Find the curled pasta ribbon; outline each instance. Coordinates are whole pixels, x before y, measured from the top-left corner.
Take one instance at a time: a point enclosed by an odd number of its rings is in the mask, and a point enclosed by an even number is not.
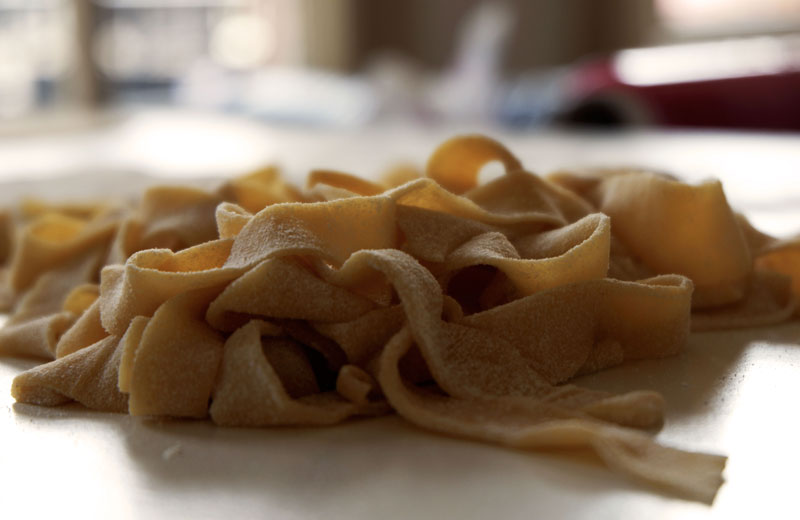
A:
[[[522,165],[517,158],[498,142],[480,135],[456,137],[442,143],[431,156],[427,164],[426,171],[427,175],[447,190],[460,195],[477,185],[478,175],[482,167],[492,161],[500,161],[508,172],[515,172],[522,169]]]

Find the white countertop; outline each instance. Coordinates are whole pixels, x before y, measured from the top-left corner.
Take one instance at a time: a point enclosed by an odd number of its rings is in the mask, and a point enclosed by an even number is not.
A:
[[[639,362],[580,379],[577,383],[610,390],[655,389],[667,399],[666,423],[657,438],[673,446],[729,455],[725,483],[711,507],[666,496],[575,456],[520,452],[429,434],[392,417],[352,422],[332,428],[230,429],[203,422],[156,422],[89,411],[75,405],[49,409],[15,404],[8,391],[13,376],[35,362],[0,357],[0,509],[4,518],[74,517],[105,518],[462,518],[733,518],[737,517],[798,518],[797,470],[800,466],[800,419],[795,400],[800,394],[800,322],[775,327],[692,335],[686,352],[674,358]],[[268,130],[254,124],[224,121],[203,115],[206,126],[185,123],[201,116],[158,112],[132,115],[105,132],[0,139],[0,179],[5,179],[4,201],[42,185],[21,180],[85,171],[95,188],[131,177],[125,172],[147,170],[166,177],[210,176],[272,160],[281,161],[293,173],[322,165],[368,175],[395,159],[407,159],[421,163],[448,129],[426,130],[387,128],[371,134],[353,130],[341,133]],[[592,135],[548,134],[528,136],[495,134],[537,172],[575,164],[644,164],[676,172],[692,179],[710,176],[722,177],[732,202],[768,231],[785,234],[800,227],[800,183],[788,181],[800,170],[800,136],[705,133]],[[182,164],[179,154],[160,162],[158,152],[119,153],[138,138],[158,142],[179,139],[227,143],[219,149],[197,153]],[[48,160],[26,156],[51,149],[63,154],[55,169],[47,170]],[[65,180],[48,181],[49,195],[58,194]],[[103,151],[92,158],[76,147],[94,146]],[[204,164],[196,155],[204,153],[210,158]],[[181,138],[169,132],[183,127]]]

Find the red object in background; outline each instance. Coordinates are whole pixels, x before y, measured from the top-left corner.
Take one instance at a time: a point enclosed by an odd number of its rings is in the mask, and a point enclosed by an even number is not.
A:
[[[572,101],[571,108],[561,118],[570,122],[613,125],[650,124],[669,126],[788,130],[800,130],[800,38],[762,38],[745,40],[713,42],[621,51],[610,58],[586,63],[577,67],[568,81],[569,97]]]

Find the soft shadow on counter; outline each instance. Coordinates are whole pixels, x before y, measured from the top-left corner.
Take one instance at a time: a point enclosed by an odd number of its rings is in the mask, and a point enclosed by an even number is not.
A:
[[[779,345],[793,351],[793,346],[797,346],[796,354],[800,359],[800,323],[792,322],[780,325],[756,328],[697,333],[691,334],[685,351],[673,357],[637,361],[574,380],[577,385],[618,393],[636,390],[653,390],[662,394],[666,402],[666,426],[726,420],[735,402],[735,397],[749,371],[758,368],[758,363],[750,363],[751,358],[758,360],[759,356],[753,354]]]
[[[370,504],[396,510],[415,509],[406,502],[412,497],[419,502],[469,503],[461,493],[481,482],[507,483],[502,487],[491,487],[483,491],[487,500],[516,500],[541,493],[543,498],[559,490],[563,497],[547,499],[568,501],[570,495],[595,496],[643,489],[619,476],[609,476],[610,471],[588,458],[577,455],[562,457],[551,454],[528,454],[463,440],[444,437],[418,429],[395,415],[381,418],[358,420],[332,427],[247,429],[218,427],[206,422],[196,423],[143,421],[135,435],[126,436],[127,446],[133,462],[146,474],[150,482],[158,482],[170,488],[202,488],[233,493],[242,499],[283,503],[292,510],[324,511],[329,508],[355,510],[368,504],[356,505],[368,497]],[[166,451],[154,450],[157,440],[168,443],[177,454],[165,460]],[[519,480],[513,483],[507,482],[512,474]]]
[[[44,421],[80,421],[93,430],[101,429],[120,439],[128,459],[121,469],[137,489],[131,492],[138,497],[158,497],[166,509],[186,507],[185,498],[192,497],[195,507],[213,507],[214,501],[236,501],[241,511],[285,509],[306,516],[316,516],[328,510],[331,518],[350,515],[375,516],[382,510],[411,512],[449,504],[442,514],[472,518],[489,515],[492,505],[509,501],[530,506],[540,501],[572,513],[583,504],[595,504],[623,496],[658,500],[663,506],[676,501],[606,468],[593,457],[573,452],[523,452],[429,433],[406,423],[396,415],[352,421],[338,426],[315,428],[268,428],[258,429],[218,427],[207,421],[151,420],[92,411],[75,404],[50,409],[18,404],[13,407],[19,420]]]

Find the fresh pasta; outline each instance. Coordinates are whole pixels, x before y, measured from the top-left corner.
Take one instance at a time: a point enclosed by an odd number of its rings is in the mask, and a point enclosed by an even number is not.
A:
[[[665,176],[635,171],[560,172],[542,178],[526,171],[512,152],[484,136],[460,136],[443,143],[430,158],[424,175],[402,167],[379,181],[366,181],[338,171],[312,171],[305,191],[285,183],[275,169],[267,168],[208,191],[184,186],[149,189],[136,206],[26,204],[18,215],[0,214],[0,260],[5,260],[0,297],[12,315],[0,334],[0,354],[36,356],[48,361],[15,377],[11,391],[18,402],[52,406],[73,400],[95,409],[141,416],[207,418],[222,426],[324,425],[393,411],[424,429],[522,449],[589,448],[610,467],[690,499],[711,502],[721,484],[725,457],[664,447],[639,430],[661,424],[665,402],[657,392],[634,390],[618,396],[569,384],[570,379],[636,359],[665,357],[682,351],[690,331],[770,324],[796,317],[800,280],[800,241],[779,241],[759,232],[731,210],[717,181],[691,186]],[[504,164],[505,176],[479,186],[478,171],[491,160]]]

